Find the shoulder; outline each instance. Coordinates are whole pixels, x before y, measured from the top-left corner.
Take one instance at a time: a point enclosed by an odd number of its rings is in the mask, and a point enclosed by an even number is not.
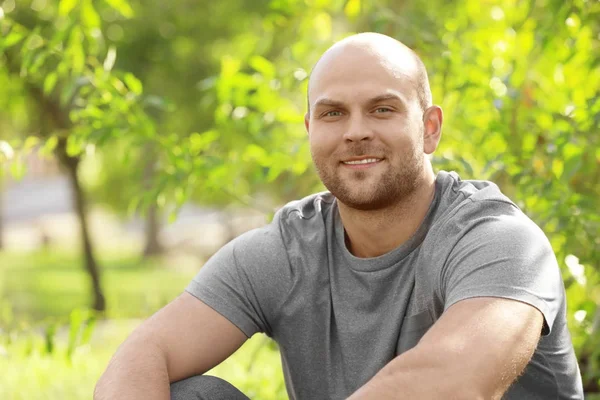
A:
[[[540,227],[530,218],[493,183],[484,181],[461,181],[457,175],[444,177],[450,180],[445,186],[444,197],[440,201],[446,205],[432,227],[428,241],[433,247],[432,254],[442,267],[442,275],[456,269],[465,271],[487,265],[495,265],[494,271],[499,274],[502,270],[515,272],[506,265],[520,266],[522,273],[542,269],[559,279],[559,268],[550,242]]]
[[[277,221],[284,223],[293,223],[296,219],[309,220],[322,217],[329,209],[334,202],[335,198],[330,192],[320,192],[289,203],[280,209],[275,215],[274,222]]]
[[[452,172],[440,171],[436,178],[436,184],[440,193],[441,201],[441,207],[447,211],[457,211],[467,205],[471,205],[471,209],[484,209],[490,207],[494,207],[506,209],[519,208],[514,202],[501,192],[500,188],[493,182],[485,180],[462,180],[456,172]]]
[[[445,234],[453,233],[460,237],[475,233],[479,234],[483,233],[493,235],[496,240],[505,237],[512,239],[518,239],[526,237],[537,239],[546,239],[545,234],[513,201],[503,194],[497,185],[490,181],[478,180],[462,180],[456,173],[443,171],[437,176],[442,185],[441,192],[440,206],[442,210],[438,225]]]
[[[258,257],[264,257],[271,258],[275,256],[281,256],[287,249],[290,241],[305,241],[316,236],[325,236],[325,221],[334,202],[334,198],[328,191],[308,196],[302,199],[289,202],[276,212],[271,222],[263,227],[246,232],[232,241],[231,245],[236,253],[254,254]]]

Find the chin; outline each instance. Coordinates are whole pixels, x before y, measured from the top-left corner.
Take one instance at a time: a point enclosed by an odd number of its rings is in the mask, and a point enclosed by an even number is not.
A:
[[[383,195],[380,192],[378,196],[373,193],[366,193],[364,192],[351,194],[347,192],[337,195],[333,193],[338,200],[346,206],[357,210],[366,211],[371,211],[386,208],[395,202],[396,199],[389,196]]]

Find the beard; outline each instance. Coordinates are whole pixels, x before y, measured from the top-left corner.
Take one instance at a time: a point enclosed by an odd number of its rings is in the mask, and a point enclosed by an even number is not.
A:
[[[382,150],[372,149],[365,146],[357,146],[341,156],[336,154],[329,157],[323,157],[313,152],[312,157],[319,176],[326,188],[342,203],[349,207],[363,211],[369,211],[387,208],[409,198],[419,186],[423,174],[424,162],[424,155],[416,149],[422,149],[418,142],[415,147],[403,154],[398,162],[392,164],[392,159]],[[344,171],[338,160],[366,154],[384,155],[382,162],[388,164],[386,170],[382,172],[376,171],[352,170]],[[336,160],[334,164],[331,160]]]

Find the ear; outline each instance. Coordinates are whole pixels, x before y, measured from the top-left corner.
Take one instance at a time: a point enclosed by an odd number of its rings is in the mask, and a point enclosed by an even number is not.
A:
[[[309,128],[310,114],[308,111],[305,115],[304,120],[304,122],[307,133],[309,133]]]
[[[428,108],[423,114],[424,132],[424,153],[431,154],[435,151],[439,143],[441,136],[441,131],[443,120],[443,110],[438,106],[435,105]]]

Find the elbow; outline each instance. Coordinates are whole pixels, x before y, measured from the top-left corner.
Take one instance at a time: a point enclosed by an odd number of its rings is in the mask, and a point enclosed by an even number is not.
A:
[[[456,368],[462,361],[453,359],[433,357],[429,354],[424,355],[416,349],[414,349],[397,358],[383,370],[381,376],[387,381],[400,388],[400,392],[408,390],[409,393],[414,394],[413,398],[431,398],[465,400],[500,400],[504,391],[499,391],[475,370],[468,368]]]
[[[102,400],[108,398],[105,394],[105,389],[106,385],[105,383],[106,377],[105,379],[105,374],[103,374],[98,381],[95,386],[93,394],[93,400]]]
[[[443,394],[440,398],[444,398],[460,400],[500,400],[505,392],[486,387],[480,383],[475,376],[471,378],[456,377],[452,380],[446,380],[447,384],[442,390]]]
[[[440,398],[462,400],[492,400],[501,399],[491,395],[488,391],[481,390],[481,389],[476,387],[470,382],[463,381],[457,382],[457,385],[449,385],[444,388],[440,388]]]
[[[440,394],[439,398],[462,400],[501,400],[503,393],[485,386],[476,376],[459,376],[455,374],[452,374],[450,379],[444,379],[443,376],[449,377],[442,372],[441,374],[433,374],[431,382],[442,381],[446,384],[440,385]]]
[[[93,393],[93,400],[106,400],[115,398],[115,386],[117,386],[121,383],[118,378],[121,376],[126,374],[126,369],[121,368],[122,366],[117,365],[116,367],[117,371],[115,371],[115,360],[113,359],[109,364],[106,369],[100,377],[96,383]]]

